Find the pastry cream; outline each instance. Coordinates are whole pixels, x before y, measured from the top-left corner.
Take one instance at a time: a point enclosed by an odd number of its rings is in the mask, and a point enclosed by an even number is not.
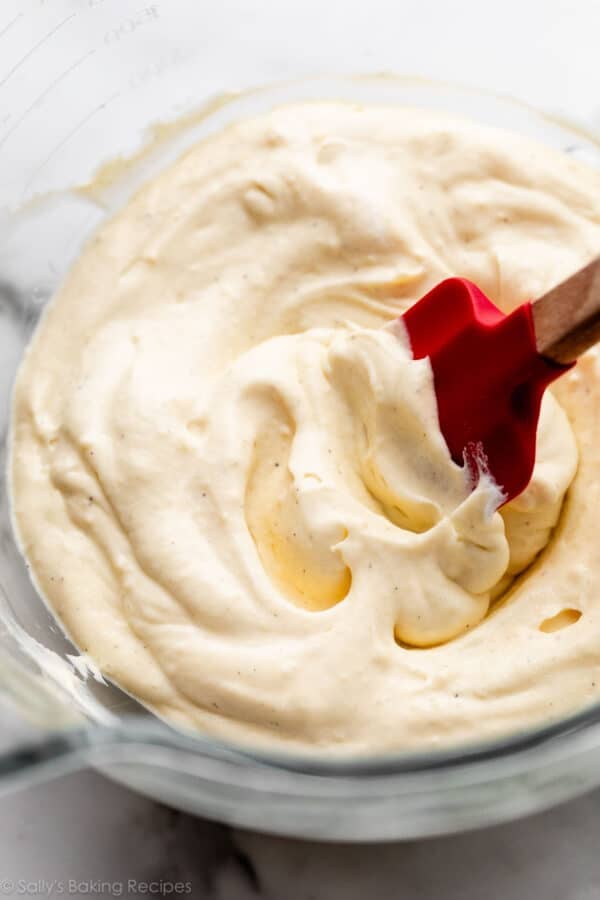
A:
[[[41,323],[16,381],[12,435],[12,494],[16,527],[37,584],[75,643],[113,680],[172,723],[247,742],[368,752],[477,739],[538,724],[600,697],[600,614],[598,541],[600,473],[598,354],[590,351],[544,400],[534,478],[522,496],[499,510],[500,491],[485,475],[472,492],[462,469],[451,460],[439,428],[429,362],[414,360],[397,316],[438,281],[452,274],[471,278],[505,311],[549,288],[593,257],[600,247],[600,175],[564,156],[513,135],[429,112],[325,104],[294,105],[230,128],[200,144],[139,192],[89,243]]]

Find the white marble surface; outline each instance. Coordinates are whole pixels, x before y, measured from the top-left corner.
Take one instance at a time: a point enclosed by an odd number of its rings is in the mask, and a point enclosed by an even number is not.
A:
[[[513,897],[552,900],[592,900],[600,896],[600,857],[597,838],[600,824],[600,792],[527,820],[475,833],[420,842],[357,847],[310,844],[237,832],[169,810],[87,771],[5,798],[0,803],[0,891],[6,896],[149,896],[143,882],[181,883],[196,898],[296,900],[359,900],[369,896],[382,900],[392,897],[453,900],[506,900]],[[222,0],[213,4],[211,40],[204,51],[209,55],[212,89],[316,72],[393,70],[474,84],[514,95],[558,113],[568,113],[591,126],[600,127],[600,65],[598,61],[599,0],[506,0],[501,4],[462,0],[368,0],[271,0]],[[0,33],[26,12],[56,3],[65,7],[117,7],[114,0],[1,0]],[[171,14],[181,16],[182,0],[157,4],[164,24]],[[11,120],[0,102],[0,127]]]
[[[39,896],[55,880],[56,886],[49,896],[59,896],[60,884],[68,896],[70,878],[81,884],[70,896],[115,896],[121,884],[124,896],[143,896],[143,882],[189,885],[194,900],[378,900],[548,900],[596,900],[600,895],[600,855],[597,848],[600,817],[600,792],[526,820],[473,833],[420,841],[367,846],[316,844],[235,831],[167,809],[87,772],[2,800],[0,816],[0,897],[3,884],[12,882],[17,897],[20,879],[35,883],[28,896]],[[101,893],[95,881],[111,882]],[[129,880],[139,883],[127,892]]]

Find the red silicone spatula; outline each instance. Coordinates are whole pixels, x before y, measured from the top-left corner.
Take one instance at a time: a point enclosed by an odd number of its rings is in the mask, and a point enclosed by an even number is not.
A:
[[[440,283],[403,315],[415,358],[429,357],[432,365],[441,431],[456,463],[467,465],[475,483],[482,466],[487,469],[504,493],[506,503],[522,492],[530,481],[535,460],[536,434],[542,395],[549,384],[570,369],[579,355],[600,339],[600,262],[599,258],[533,303],[527,302],[507,315],[501,312],[476,285],[466,279],[450,278]]]

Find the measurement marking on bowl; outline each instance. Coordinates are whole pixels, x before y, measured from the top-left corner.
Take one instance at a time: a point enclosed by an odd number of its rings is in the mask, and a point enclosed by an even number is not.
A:
[[[32,184],[34,184],[39,174],[48,163],[75,135],[83,127],[99,112],[105,108],[120,95],[119,91],[113,94],[100,104],[93,109],[83,118],[74,127],[53,149],[38,166],[25,186],[22,193],[22,198],[25,198]]]
[[[152,5],[138,11],[134,15],[127,18],[116,27],[111,29],[105,33],[103,41],[105,45],[109,46],[116,42],[128,37],[144,25],[154,24],[158,19],[160,15],[159,11],[156,5]]]
[[[73,12],[59,23],[33,46],[8,72],[2,80],[0,80],[0,87],[2,87],[12,76],[32,55],[40,47],[55,34],[69,21],[75,17],[77,13]]]
[[[17,119],[5,134],[0,142],[0,148],[5,144],[8,139],[34,108],[40,104],[46,97],[59,83],[76,69],[79,65],[97,51],[94,48],[87,52],[52,81],[48,86],[26,109]]]
[[[0,38],[2,38],[11,27],[24,15],[20,12],[10,21],[8,23],[0,32]]]
[[[173,51],[167,55],[155,59],[152,63],[137,71],[130,77],[127,83],[127,89],[134,90],[153,80],[161,77],[172,69],[191,60],[197,56],[197,50],[192,48],[186,49],[181,48]]]

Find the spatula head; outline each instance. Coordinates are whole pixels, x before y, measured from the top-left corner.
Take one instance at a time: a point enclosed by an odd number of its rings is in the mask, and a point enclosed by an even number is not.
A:
[[[530,302],[526,303],[506,315],[474,284],[466,279],[450,278],[439,284],[406,312],[403,317],[415,358],[429,357],[433,371],[440,426],[454,461],[467,466],[474,485],[483,469],[487,469],[503,492],[505,504],[522,492],[530,481],[535,461],[536,435],[542,396],[547,386],[572,366],[559,365],[537,353]]]

